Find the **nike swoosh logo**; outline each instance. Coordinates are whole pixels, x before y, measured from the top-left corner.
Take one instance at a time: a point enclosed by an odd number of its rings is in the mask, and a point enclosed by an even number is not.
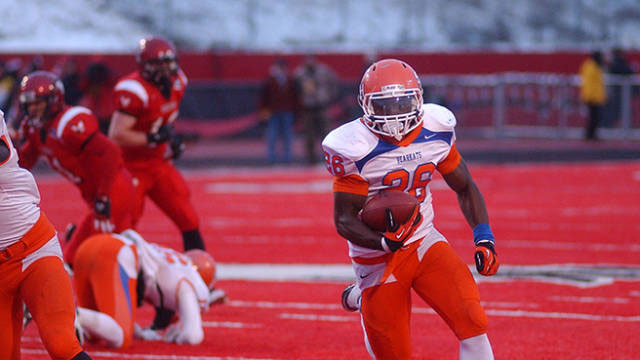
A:
[[[363,279],[367,277],[373,273],[368,273],[366,274],[361,274],[359,275],[361,279]]]
[[[401,233],[395,235],[397,239],[400,239],[404,233],[405,231],[405,229],[403,229]]]
[[[435,134],[434,134],[427,136],[425,134],[424,139],[427,140],[437,135]]]

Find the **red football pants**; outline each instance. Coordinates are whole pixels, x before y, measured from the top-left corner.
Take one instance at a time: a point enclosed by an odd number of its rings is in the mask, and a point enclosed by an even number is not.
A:
[[[0,321],[0,360],[20,360],[20,340],[22,332],[23,310],[23,301],[27,306],[38,328],[42,341],[52,359],[69,360],[82,351],[74,330],[74,322],[75,312],[71,282],[60,258],[53,256],[40,257],[23,270],[23,261],[26,256],[33,253],[55,237],[55,230],[43,213],[38,221],[21,240],[4,251],[0,260]]]
[[[114,232],[119,233],[133,227],[133,218],[135,191],[133,184],[133,179],[130,173],[123,169],[118,175],[113,185],[112,191],[109,195],[111,203],[111,220],[114,226]],[[95,234],[100,233],[100,231],[94,227],[95,214],[93,211],[93,203],[88,203],[90,210],[79,225],[69,242],[64,245],[64,261],[71,265],[79,245],[88,237]]]
[[[122,348],[130,346],[132,342],[137,303],[136,285],[137,281],[133,278],[129,278],[124,270],[118,262],[118,254],[125,245],[122,241],[108,234],[99,234],[87,238],[78,249],[74,263],[74,287],[76,291],[78,306],[98,311],[111,316],[123,330],[123,341]]]
[[[147,162],[133,162],[125,163],[128,169],[134,177],[134,183],[136,192],[134,210],[134,227],[140,219],[143,213],[145,198],[147,196],[171,219],[181,232],[196,230],[199,226],[199,221],[195,211],[190,201],[190,191],[183,177],[170,161],[161,161],[156,160]]]
[[[447,242],[440,241],[432,245],[420,261],[415,245],[411,252],[396,254],[405,257],[396,262],[392,275],[398,280],[365,289],[362,293],[361,311],[366,335],[372,350],[378,359],[409,359],[411,355],[410,333],[411,289],[413,288],[419,296],[437,312],[454,332],[459,339],[464,339],[485,333],[488,325],[487,318],[481,305],[477,286],[468,268]]]

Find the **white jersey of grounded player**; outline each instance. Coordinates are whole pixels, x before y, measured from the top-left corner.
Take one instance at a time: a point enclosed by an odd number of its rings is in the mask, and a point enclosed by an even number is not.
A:
[[[132,230],[126,230],[120,235],[126,238],[132,240],[136,247],[140,265],[146,286],[144,296],[147,301],[158,307],[178,311],[177,293],[181,285],[185,285],[192,289],[197,298],[200,309],[204,310],[208,308],[209,289],[196,270],[188,257],[174,250],[145,241],[138,233]]]
[[[17,151],[13,145],[4,118],[4,114],[0,110],[0,139],[10,151],[9,157],[0,163],[0,250],[3,250],[19,240],[30,230],[40,217],[40,195],[33,175],[27,170],[19,167]]]
[[[450,110],[440,105],[428,103],[422,105],[423,121],[421,132],[413,142],[406,146],[395,145],[379,138],[363,124],[360,118],[351,121],[331,131],[321,143],[328,159],[328,170],[335,176],[359,176],[369,184],[368,199],[381,190],[400,185],[399,191],[408,191],[415,195],[420,202],[420,210],[423,217],[423,222],[406,244],[419,240],[429,233],[433,227],[433,211],[431,194],[429,184],[433,172],[439,163],[447,157],[456,139],[454,128],[457,120]],[[365,248],[348,241],[350,257],[373,257],[384,255],[384,251]],[[424,241],[441,241],[443,237],[428,237]],[[413,174],[413,178],[409,178],[409,174]]]

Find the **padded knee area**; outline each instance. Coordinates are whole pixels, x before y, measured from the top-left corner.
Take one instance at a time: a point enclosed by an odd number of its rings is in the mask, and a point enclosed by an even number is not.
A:
[[[478,301],[465,301],[466,313],[466,318],[464,321],[456,322],[461,325],[454,329],[455,334],[460,340],[476,336],[481,334],[486,333],[488,325],[488,319],[481,305]]]

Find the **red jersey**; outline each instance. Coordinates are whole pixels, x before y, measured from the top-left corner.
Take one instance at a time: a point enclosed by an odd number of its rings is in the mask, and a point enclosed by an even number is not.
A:
[[[133,129],[147,133],[155,133],[162,125],[174,122],[178,116],[180,102],[184,94],[188,81],[184,73],[180,69],[173,79],[169,100],[163,97],[159,89],[152,83],[146,80],[136,71],[120,79],[114,88],[113,97],[116,110],[138,118]],[[144,146],[122,146],[124,162],[137,161],[143,161],[155,159],[163,160],[167,149],[167,143],[162,143],[154,147]]]
[[[116,175],[121,171],[125,171],[119,149],[116,144],[99,132],[97,120],[90,110],[84,107],[77,106],[71,107],[66,106],[56,117],[41,128],[35,128],[24,124],[25,143],[20,147],[19,156],[20,166],[29,169],[35,164],[39,157],[43,156],[52,168],[77,186],[80,190],[83,198],[87,201],[94,201],[98,195],[109,195]],[[98,146],[88,145],[91,141]]]

